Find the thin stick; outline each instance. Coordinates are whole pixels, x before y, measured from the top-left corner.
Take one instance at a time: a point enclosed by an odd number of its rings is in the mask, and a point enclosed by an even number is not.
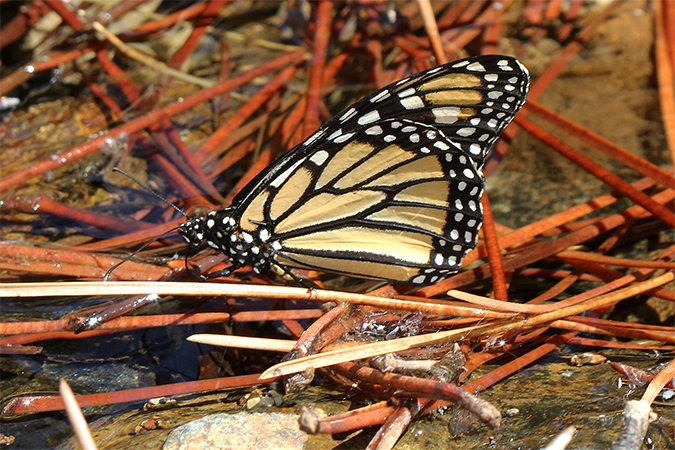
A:
[[[198,343],[227,347],[250,349],[269,351],[274,351],[286,353],[291,351],[295,345],[295,341],[289,340],[262,338],[228,335],[206,334],[196,334],[187,337],[187,341]]]
[[[485,325],[474,327],[467,327],[455,330],[414,336],[369,344],[358,345],[352,348],[329,351],[280,363],[266,370],[261,377],[265,378],[282,376],[303,371],[308,367],[319,368],[350,361],[368,358],[395,352],[462,339],[496,333],[502,330],[507,330],[523,326],[522,318],[510,322]]]
[[[97,450],[97,447],[85,418],[68,383],[62,378],[59,383],[59,391],[64,403],[68,418],[71,424],[76,437],[81,447],[85,450]]]
[[[566,428],[549,442],[549,444],[542,450],[565,450],[572,439],[576,430],[575,426],[570,426]]]
[[[447,58],[440,37],[438,26],[431,4],[429,0],[418,0],[418,2],[426,31],[430,41],[436,58],[439,65],[447,63]]]
[[[355,360],[431,345],[449,342],[455,340],[488,335],[492,336],[502,334],[521,327],[538,325],[615,303],[621,300],[634,296],[670,282],[675,278],[674,272],[669,272],[661,276],[573,305],[530,317],[499,321],[495,323],[435,333],[414,336],[369,344],[360,345],[352,348],[321,353],[280,363],[266,370],[261,376],[262,378],[277,377],[303,371],[308,368],[318,368]]]
[[[667,384],[672,382],[675,377],[675,360],[672,360],[662,371],[658,373],[650,383],[648,387],[645,391],[641,400],[651,404],[656,397]]]
[[[96,30],[103,34],[105,38],[127,56],[137,61],[162,73],[205,88],[215,86],[215,82],[203,79],[172,68],[130,47],[110,32],[102,25],[95,21],[92,25]]]
[[[652,412],[650,404],[642,400],[638,401],[633,400],[626,402],[623,414],[624,418],[622,431],[618,438],[613,444],[611,450],[629,450],[638,449],[642,447],[649,425],[652,422],[656,419],[656,414]]]

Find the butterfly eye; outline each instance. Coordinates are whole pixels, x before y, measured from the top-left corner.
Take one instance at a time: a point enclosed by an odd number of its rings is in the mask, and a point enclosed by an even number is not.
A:
[[[185,230],[191,230],[190,243],[205,242],[229,255],[233,264],[228,272],[242,266],[250,266],[259,273],[275,267],[287,272],[292,268],[311,269],[420,285],[431,284],[458,270],[465,255],[475,247],[483,218],[480,199],[484,188],[482,169],[493,145],[525,101],[529,85],[528,72],[516,59],[498,55],[487,55],[460,60],[405,78],[374,93],[346,108],[300,144],[275,161],[241,191],[230,208],[212,213],[204,227],[197,228],[196,219],[185,224]]]

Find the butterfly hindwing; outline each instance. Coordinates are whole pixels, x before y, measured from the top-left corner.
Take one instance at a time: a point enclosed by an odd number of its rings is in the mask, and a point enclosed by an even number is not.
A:
[[[275,262],[281,266],[307,267],[359,276],[427,284],[457,270],[465,253],[475,246],[482,218],[480,204],[483,182],[482,175],[460,148],[454,145],[438,129],[407,120],[386,120],[370,127],[363,127],[354,133],[348,141],[337,143],[326,140],[311,157],[307,158],[276,188],[266,189],[265,223],[271,226],[270,232],[277,247]]]

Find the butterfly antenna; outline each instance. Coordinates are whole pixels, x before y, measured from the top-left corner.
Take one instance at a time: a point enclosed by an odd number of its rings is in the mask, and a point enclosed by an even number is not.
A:
[[[113,271],[128,261],[151,244],[161,239],[167,235],[174,232],[180,228],[180,226],[177,226],[163,233],[150,241],[146,243],[123,260],[112,267],[107,271],[103,278],[104,282],[108,280]]]
[[[137,184],[147,192],[151,194],[163,202],[171,207],[182,215],[187,219],[189,219],[186,213],[182,211],[182,210],[146,185],[124,171],[116,167],[111,170],[122,174],[133,181]],[[148,243],[154,242],[154,240]]]

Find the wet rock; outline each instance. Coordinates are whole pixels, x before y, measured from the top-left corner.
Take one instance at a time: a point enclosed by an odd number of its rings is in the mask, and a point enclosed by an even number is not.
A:
[[[188,423],[174,430],[169,436],[162,450],[245,450],[249,449],[256,450],[263,448],[288,449],[302,449],[309,436],[299,430],[297,415],[273,413],[268,414],[254,413],[240,413],[236,414],[215,414]]]

